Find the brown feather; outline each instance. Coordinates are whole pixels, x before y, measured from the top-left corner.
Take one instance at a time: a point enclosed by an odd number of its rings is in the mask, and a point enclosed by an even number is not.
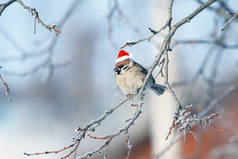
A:
[[[127,60],[124,60],[120,62],[117,63],[116,66],[117,67],[121,66],[122,64],[122,66],[127,65],[131,64],[130,63],[130,59],[125,59]]]

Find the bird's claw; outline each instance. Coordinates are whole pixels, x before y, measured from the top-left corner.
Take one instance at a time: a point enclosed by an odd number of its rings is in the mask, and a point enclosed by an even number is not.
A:
[[[127,94],[127,97],[130,101],[133,100],[133,95],[131,94]]]

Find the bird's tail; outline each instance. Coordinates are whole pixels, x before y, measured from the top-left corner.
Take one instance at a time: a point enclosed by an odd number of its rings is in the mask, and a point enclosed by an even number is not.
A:
[[[151,86],[151,90],[158,95],[162,95],[164,92],[166,88],[165,86],[160,85],[156,84],[152,84]]]

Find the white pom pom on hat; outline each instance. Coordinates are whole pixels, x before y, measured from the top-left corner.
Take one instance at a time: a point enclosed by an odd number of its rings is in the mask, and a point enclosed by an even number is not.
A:
[[[118,53],[118,56],[116,60],[116,63],[118,63],[127,59],[132,59],[133,55],[134,54],[129,54],[129,53],[123,50],[119,50],[121,51]]]

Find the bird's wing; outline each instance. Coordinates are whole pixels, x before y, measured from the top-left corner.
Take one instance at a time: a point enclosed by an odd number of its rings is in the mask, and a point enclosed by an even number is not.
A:
[[[148,72],[148,70],[146,69],[141,65],[135,62],[133,63],[136,65],[138,65],[141,70],[141,72],[145,74],[146,76]],[[153,83],[155,83],[155,81],[152,75],[151,74]]]
[[[133,63],[138,66],[141,70],[141,72],[145,74],[145,76],[148,72],[147,69],[146,69],[142,66],[136,62]]]

